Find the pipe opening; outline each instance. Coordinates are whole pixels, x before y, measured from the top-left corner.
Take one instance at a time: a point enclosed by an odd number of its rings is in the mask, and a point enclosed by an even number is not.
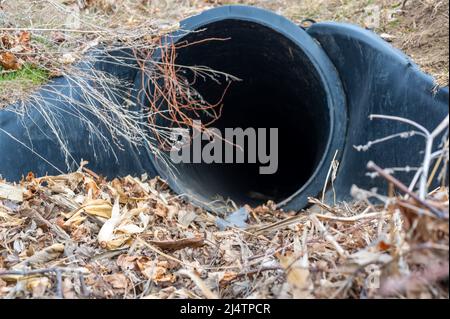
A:
[[[194,195],[201,200],[207,202],[220,198],[230,198],[240,205],[245,203],[256,205],[271,200],[279,202],[289,197],[303,186],[314,173],[326,150],[330,133],[330,115],[326,91],[316,68],[300,47],[281,33],[255,22],[229,19],[211,23],[203,27],[202,31],[191,33],[179,40],[192,43],[207,39],[229,39],[225,41],[206,41],[177,50],[176,64],[188,66],[204,66],[239,77],[242,81],[232,83],[223,100],[223,110],[221,118],[211,126],[221,129],[223,135],[225,128],[278,128],[278,170],[273,175],[261,175],[259,171],[261,163],[251,164],[177,164],[175,175],[178,191]],[[197,77],[194,87],[206,100],[214,103],[220,99],[226,87],[226,83],[218,84],[211,80],[203,80]],[[193,79],[193,72],[185,70],[187,78]]]

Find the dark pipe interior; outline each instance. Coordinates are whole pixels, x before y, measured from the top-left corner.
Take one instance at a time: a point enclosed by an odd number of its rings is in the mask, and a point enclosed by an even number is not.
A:
[[[178,50],[176,63],[180,65],[197,66],[204,66],[236,76],[243,81],[233,82],[225,97],[222,117],[213,126],[222,130],[226,128],[279,128],[278,171],[272,175],[259,175],[259,164],[178,164],[177,184],[188,193],[194,194],[203,200],[213,200],[219,195],[224,198],[231,198],[238,204],[258,204],[271,199],[278,202],[288,197],[304,185],[314,172],[326,148],[330,127],[330,118],[326,95],[318,74],[308,58],[300,48],[282,34],[259,24],[238,20],[224,20],[207,25],[204,31],[187,35],[183,40],[190,43],[209,38],[230,39],[226,41],[208,41],[183,48]],[[225,84],[220,85],[210,80],[197,79],[195,87],[207,101],[214,102],[218,101],[223,93]],[[186,71],[188,77],[193,75]]]

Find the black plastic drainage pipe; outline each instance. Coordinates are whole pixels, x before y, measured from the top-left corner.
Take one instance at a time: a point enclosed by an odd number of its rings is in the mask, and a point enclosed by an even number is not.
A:
[[[353,26],[336,23],[318,23],[305,30],[274,13],[252,7],[240,6],[227,6],[210,10],[181,22],[181,30],[167,37],[167,41],[195,42],[202,39],[230,38],[226,41],[208,41],[178,50],[176,63],[193,66],[201,65],[239,77],[243,81],[233,83],[224,99],[223,115],[215,126],[222,129],[228,127],[279,128],[279,164],[277,174],[260,176],[257,165],[245,164],[178,164],[174,174],[168,174],[168,168],[145,149],[137,149],[125,143],[125,151],[117,150],[118,158],[103,152],[99,158],[93,158],[91,145],[85,145],[89,130],[75,120],[63,128],[71,142],[74,161],[84,158],[90,161],[98,172],[110,177],[145,172],[162,175],[176,192],[186,195],[200,205],[215,208],[206,204],[219,197],[231,198],[237,203],[259,204],[270,198],[287,210],[298,210],[306,206],[308,196],[316,196],[321,192],[331,162],[337,151],[340,167],[335,184],[338,199],[349,199],[351,184],[366,188],[383,187],[385,182],[365,176],[367,160],[372,160],[382,167],[420,166],[425,143],[417,136],[407,139],[394,139],[370,148],[367,152],[359,152],[353,147],[384,136],[412,130],[403,123],[368,120],[370,113],[401,116],[416,121],[431,130],[448,114],[448,88],[436,88],[432,78],[422,73],[411,60],[369,31]],[[39,114],[31,112],[23,125],[10,112],[1,111],[0,116],[0,174],[11,180],[17,180],[25,171],[32,170],[38,175],[55,173],[55,169],[17,142],[24,141],[64,169],[62,153]],[[103,61],[96,65],[112,73],[119,72],[125,81],[134,82],[134,88],[141,88],[143,77],[131,67],[117,70],[114,64]],[[216,101],[223,87],[210,81],[203,83],[199,82],[196,88],[208,100]],[[55,105],[51,95],[43,97],[49,101],[49,109],[58,113],[71,105]],[[397,176],[407,182],[415,172],[404,172]],[[138,103],[148,104],[144,93],[136,96]],[[65,79],[56,79],[63,84],[68,84]]]
[[[278,128],[278,171],[271,175],[260,175],[259,170],[260,164],[178,164],[174,174],[162,163],[155,161],[157,172],[167,179],[172,188],[201,203],[207,203],[214,199],[231,198],[238,204],[257,204],[271,199],[276,202],[281,202],[296,193],[289,208],[300,208],[307,204],[307,194],[318,194],[323,187],[329,166],[337,149],[343,149],[347,123],[347,110],[344,91],[338,73],[327,55],[314,40],[302,29],[288,20],[273,13],[251,7],[231,6],[210,10],[184,21],[178,33],[172,35],[167,40],[172,42],[201,43],[177,50],[176,64],[187,66],[205,65],[213,69],[238,77],[241,81],[232,83],[225,96],[223,110],[220,120],[213,125],[224,133],[224,128]],[[216,84],[212,81],[197,81],[194,86],[207,101],[218,101],[225,90],[227,83]],[[206,39],[229,39],[225,41],[201,41]],[[142,105],[148,103],[142,93]],[[197,31],[186,35],[185,30]],[[142,85],[139,78],[137,88]]]
[[[76,66],[86,78],[75,81],[68,77],[58,77],[37,91],[28,100],[13,104],[0,111],[0,176],[9,181],[18,181],[30,171],[38,176],[59,174],[77,169],[82,159],[89,162],[89,168],[109,177],[148,172],[153,175],[151,160],[147,157],[144,149],[132,145],[122,138],[114,142],[109,129],[85,105],[101,105],[99,101],[85,92],[91,89],[99,90],[90,73],[93,69],[104,71],[118,79],[118,87],[110,87],[103,93],[108,101],[125,104],[125,100],[132,92],[132,85],[137,74],[138,65],[133,61],[134,54],[122,50],[110,51],[106,55],[100,50],[89,53],[95,56],[94,63],[84,61]],[[63,150],[62,144],[68,148]]]

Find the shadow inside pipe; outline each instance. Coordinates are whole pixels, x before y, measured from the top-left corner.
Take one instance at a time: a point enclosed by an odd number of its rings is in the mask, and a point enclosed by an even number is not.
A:
[[[224,97],[222,115],[212,126],[219,129],[224,134],[225,128],[278,128],[278,169],[274,174],[266,175],[260,174],[261,163],[207,164],[182,163],[176,164],[175,179],[179,192],[193,195],[202,201],[208,202],[220,198],[231,198],[238,206],[245,203],[256,205],[271,200],[278,202],[288,197],[301,188],[313,174],[325,151],[330,131],[330,117],[325,90],[317,72],[310,60],[301,49],[292,41],[276,31],[256,23],[237,20],[224,20],[207,25],[202,31],[189,34],[182,39],[183,43],[196,43],[177,50],[176,64],[186,66],[205,66],[238,77],[242,81],[232,82]],[[188,69],[183,69],[184,76],[190,81],[194,82],[194,88],[202,95],[204,99],[213,103],[220,100],[226,88],[226,80],[219,83],[207,78],[203,79]],[[210,119],[204,113],[198,118],[207,123]],[[229,39],[225,41],[203,41],[203,39]]]

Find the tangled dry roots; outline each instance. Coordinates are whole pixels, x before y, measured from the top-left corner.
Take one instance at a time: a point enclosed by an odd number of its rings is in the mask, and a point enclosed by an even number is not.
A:
[[[174,142],[169,133],[175,128],[194,128],[194,120],[203,120],[200,128],[195,128],[204,131],[211,125],[220,118],[222,111],[222,104],[223,98],[232,82],[238,79],[230,75],[209,68],[205,66],[182,66],[176,64],[177,50],[190,46],[197,45],[207,41],[224,41],[228,39],[208,39],[191,43],[164,43],[163,37],[158,40],[158,60],[154,61],[155,51],[140,52],[137,58],[141,70],[142,86],[139,92],[144,94],[149,105],[141,105],[148,110],[148,120],[153,134],[158,141],[160,149],[170,150]],[[227,84],[219,101],[207,102],[195,88],[195,84],[198,79],[205,81],[226,81]],[[188,69],[193,76],[191,81],[184,75]],[[164,127],[156,123],[165,122]]]

